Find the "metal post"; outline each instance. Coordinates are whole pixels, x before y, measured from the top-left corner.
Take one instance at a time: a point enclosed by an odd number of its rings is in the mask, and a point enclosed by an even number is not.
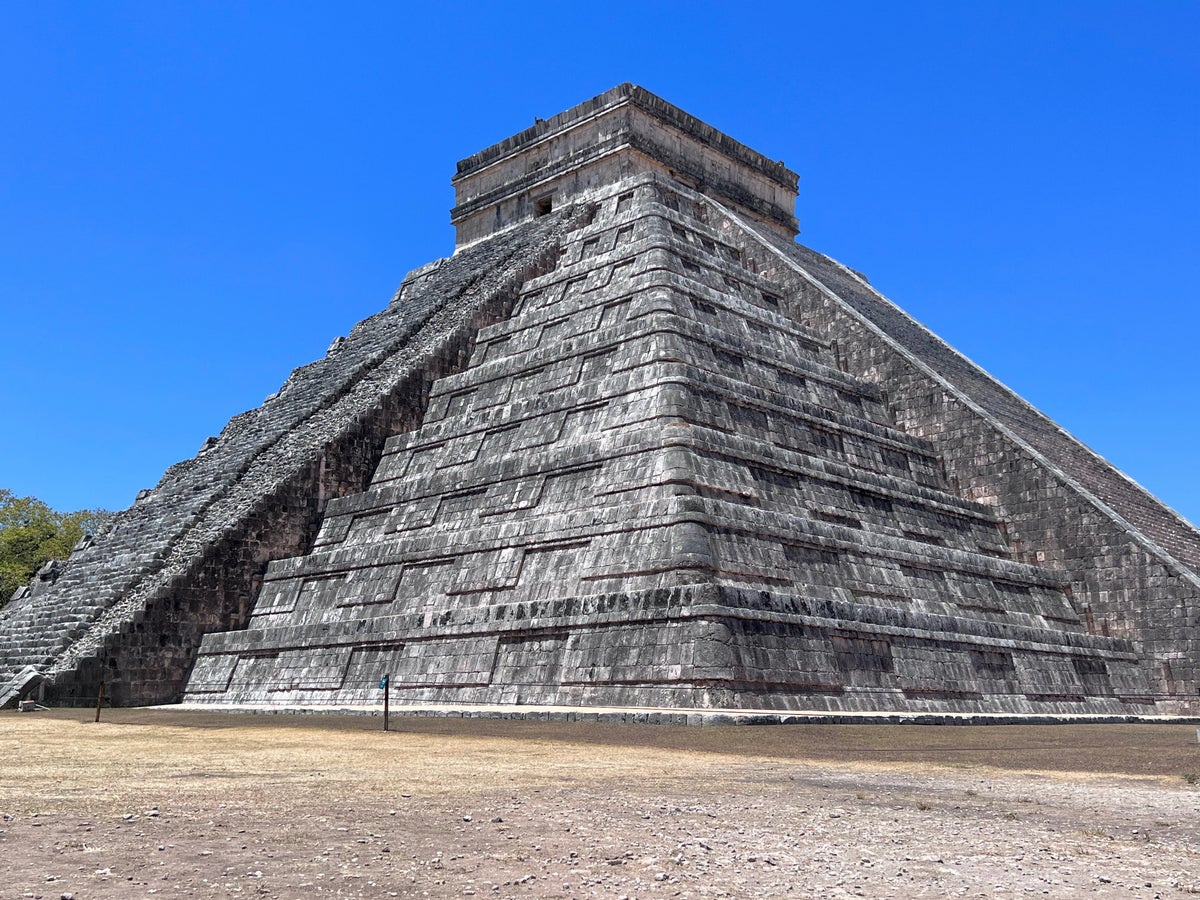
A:
[[[381,680],[381,687],[384,693],[383,731],[389,731],[389,711],[390,689],[390,680],[389,675],[385,674]]]
[[[95,719],[94,721],[98,723],[100,719],[101,707],[104,696],[104,681],[100,680],[99,684],[96,708]]]

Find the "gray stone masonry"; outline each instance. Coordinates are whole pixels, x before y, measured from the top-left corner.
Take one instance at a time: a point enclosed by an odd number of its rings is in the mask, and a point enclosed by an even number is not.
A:
[[[932,441],[957,492],[1001,512],[1016,556],[1066,574],[1069,594],[1091,631],[1133,640],[1161,711],[1195,715],[1200,706],[1200,531],[1148,492],[872,289],[861,275],[809,249],[758,230],[762,243],[776,252],[775,266],[800,276],[793,289],[809,296],[814,321],[829,331],[847,368],[885,386],[898,422],[907,432]],[[729,212],[730,228],[740,229],[736,214]]]
[[[861,276],[793,242],[795,174],[642,90],[626,84],[462,161],[456,174],[458,252],[413,272],[386,311],[362,323],[258,410],[235,418],[220,437],[0,614],[0,680],[11,699],[34,688],[62,701],[89,697],[102,676],[122,702],[302,705],[378,703],[385,673],[395,702],[890,713],[909,715],[1111,716],[1200,712],[1200,533],[871,289]]]
[[[302,553],[310,546],[328,499],[364,489],[388,436],[418,424],[431,383],[466,363],[476,328],[506,314],[523,279],[555,264],[562,232],[572,226],[568,213],[527,224],[492,242],[412,273],[384,311],[361,322],[321,360],[299,369],[260,408],[235,417],[196,457],[174,466],[90,544],[75,551],[54,580],[36,581],[0,611],[0,703],[11,702],[27,680],[5,687],[28,664],[50,676],[42,690],[47,701],[63,703],[93,701],[101,677],[115,703],[149,703],[179,700],[203,633],[244,626],[268,560]]]
[[[794,210],[799,177],[780,162],[772,161],[641,88],[626,83],[460,161],[453,181],[457,203],[451,214],[460,248],[517,222],[526,221],[593,190],[634,175],[653,172],[706,191],[762,225],[792,239],[798,233]]]
[[[422,428],[390,439],[368,491],[332,502],[310,554],[270,565],[248,630],[206,637],[186,695],[189,702],[360,703],[379,699],[379,676],[387,673],[397,701],[841,710],[919,710],[1113,714],[1154,710],[1145,676],[1129,643],[1088,633],[1056,572],[1015,561],[996,510],[951,493],[933,445],[897,428],[884,389],[844,371],[832,342],[808,324],[793,284],[769,275],[744,246],[755,233],[730,234],[716,206],[657,174],[646,173],[591,193],[598,210],[590,224],[572,233],[558,268],[525,284],[512,317],[480,331],[469,367],[434,384]]]

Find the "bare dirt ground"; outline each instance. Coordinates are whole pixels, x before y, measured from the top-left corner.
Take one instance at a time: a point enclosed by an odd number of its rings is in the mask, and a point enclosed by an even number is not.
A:
[[[695,728],[483,720],[405,719],[383,734],[379,718],[250,716],[106,709],[100,725],[84,710],[33,713],[0,712],[0,898],[255,897],[1005,897],[1188,897],[1200,895],[1200,784],[1200,752],[1194,727],[1148,725],[1023,727],[813,726]]]

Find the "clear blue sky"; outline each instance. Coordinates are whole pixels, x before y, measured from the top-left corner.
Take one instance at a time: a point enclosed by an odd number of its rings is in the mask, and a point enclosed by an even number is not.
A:
[[[171,463],[190,456],[234,414],[257,405],[296,367],[321,356],[332,339],[385,304],[407,270],[452,251],[450,176],[458,159],[625,80],[638,83],[801,173],[801,240],[865,272],[887,295],[1194,522],[1200,521],[1200,395],[1197,374],[1200,289],[1200,5],[1193,2],[432,4],[423,12],[395,3],[17,3],[0,3],[0,399],[0,487],[42,498],[57,508],[125,507]]]

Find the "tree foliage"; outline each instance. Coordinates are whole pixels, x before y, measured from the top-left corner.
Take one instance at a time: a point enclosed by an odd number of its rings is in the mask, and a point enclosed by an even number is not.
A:
[[[26,584],[43,564],[52,559],[65,559],[84,534],[94,533],[109,514],[102,510],[84,510],[68,513],[60,513],[33,497],[16,497],[8,490],[0,489],[0,607],[4,604],[16,589]]]

